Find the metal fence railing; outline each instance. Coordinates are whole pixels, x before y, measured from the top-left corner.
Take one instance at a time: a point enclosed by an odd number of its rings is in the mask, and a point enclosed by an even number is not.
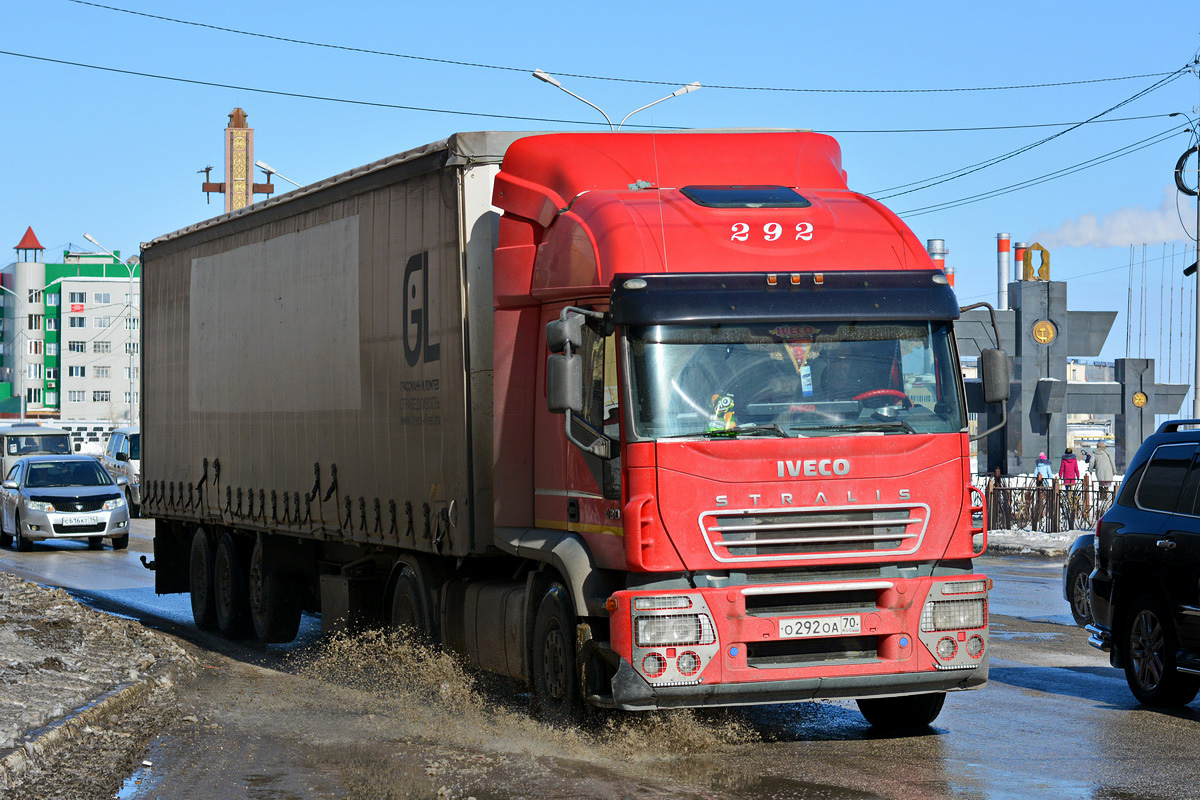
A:
[[[1056,478],[1048,481],[1030,476],[987,476],[981,479],[988,512],[988,527],[995,530],[1028,530],[1050,532],[1094,529],[1096,522],[1111,506],[1120,485],[1120,481],[1098,482],[1089,474],[1069,485]]]

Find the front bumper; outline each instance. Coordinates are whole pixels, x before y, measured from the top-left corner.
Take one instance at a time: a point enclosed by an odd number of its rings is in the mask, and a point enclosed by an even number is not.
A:
[[[838,676],[816,678],[682,686],[652,686],[626,662],[622,661],[612,682],[613,696],[588,698],[593,705],[628,710],[652,710],[656,709],[786,703],[826,699],[855,699],[965,690],[981,687],[987,681],[989,666],[986,657],[979,666],[969,671],[916,673],[890,675]]]
[[[63,523],[68,518],[79,518],[81,514],[76,513],[44,512],[26,509],[22,511],[20,535],[28,540],[37,541],[60,539],[110,538],[127,535],[129,531],[129,515],[127,505],[115,510],[87,512],[81,516],[96,518],[93,523],[81,525]]]

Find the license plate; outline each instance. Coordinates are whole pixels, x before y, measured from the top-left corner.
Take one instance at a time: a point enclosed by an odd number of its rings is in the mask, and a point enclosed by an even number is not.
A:
[[[56,523],[61,526],[82,526],[99,524],[99,517],[92,515],[65,515]]]
[[[779,621],[779,637],[785,639],[831,636],[851,635],[861,633],[861,615],[840,615],[834,616],[795,618],[783,619]]]

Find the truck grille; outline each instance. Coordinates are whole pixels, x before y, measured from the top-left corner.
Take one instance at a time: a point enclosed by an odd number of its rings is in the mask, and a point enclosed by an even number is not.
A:
[[[793,562],[834,557],[885,557],[912,554],[918,550],[928,525],[929,506],[922,504],[784,509],[750,509],[709,511],[700,515],[699,524],[711,554],[720,562],[763,561]]]
[[[787,668],[822,663],[870,662],[879,659],[875,636],[858,636],[816,639],[809,639],[747,643],[747,665],[756,668]]]

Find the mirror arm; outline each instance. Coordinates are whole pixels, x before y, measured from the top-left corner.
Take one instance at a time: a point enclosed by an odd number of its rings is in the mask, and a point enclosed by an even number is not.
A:
[[[980,302],[959,308],[961,313],[978,308],[986,308],[990,316],[997,347],[1001,348],[1001,344],[995,308],[987,302]],[[1004,400],[1001,404],[1001,421],[996,425],[976,435],[971,441],[979,441],[992,433],[1005,427],[1007,423],[1007,409],[1008,401]]]

